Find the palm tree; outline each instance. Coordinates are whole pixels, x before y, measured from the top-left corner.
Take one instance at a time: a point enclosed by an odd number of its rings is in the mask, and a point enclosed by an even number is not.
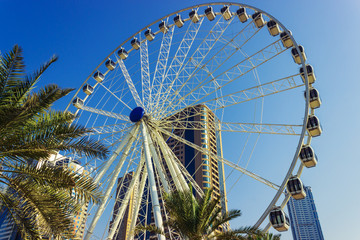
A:
[[[169,227],[181,235],[181,238],[187,240],[199,240],[222,239],[232,240],[233,239],[249,239],[242,237],[257,236],[263,235],[260,231],[251,227],[245,227],[234,230],[227,230],[223,232],[219,231],[220,226],[224,226],[229,221],[241,215],[241,210],[234,210],[224,213],[223,212],[221,207],[219,207],[220,199],[216,199],[212,198],[213,189],[206,190],[202,198],[194,198],[191,187],[189,191],[176,191],[169,194],[165,194],[165,207],[169,214],[169,220],[164,223],[164,225]],[[160,230],[151,226],[139,227],[138,230],[147,230],[154,233],[163,234]]]
[[[23,238],[38,239],[41,234],[52,235],[57,237],[69,232],[72,222],[71,216],[79,209],[84,202],[92,201],[96,203],[100,200],[100,194],[96,189],[96,185],[91,178],[72,173],[68,170],[51,168],[45,165],[35,166],[29,164],[29,159],[40,161],[48,158],[52,154],[62,151],[75,152],[81,156],[105,158],[108,152],[107,148],[102,144],[86,137],[90,130],[77,124],[72,123],[76,117],[68,112],[50,110],[54,102],[68,94],[73,89],[62,89],[54,84],[50,84],[34,92],[34,87],[42,74],[57,58],[53,57],[31,75],[26,75],[21,48],[15,45],[9,53],[0,56],[0,202],[2,210],[6,211],[16,224],[22,234]],[[71,197],[71,193],[75,195],[75,199]]]

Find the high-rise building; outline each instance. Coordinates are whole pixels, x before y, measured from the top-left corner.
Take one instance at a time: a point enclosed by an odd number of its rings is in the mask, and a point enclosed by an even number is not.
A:
[[[221,199],[220,204],[224,212],[227,211],[227,206],[223,163],[219,162],[212,156],[216,155],[222,157],[221,135],[217,128],[218,120],[213,112],[209,108],[204,105],[198,105],[196,106],[187,108],[180,112],[168,118],[169,122],[179,122],[180,124],[189,123],[191,127],[185,130],[180,126],[174,126],[173,133],[178,136],[196,145],[209,150],[213,154],[204,154],[180,141],[170,137],[166,141],[168,145],[175,155],[186,168],[189,173],[200,187],[203,190],[214,188],[213,197]],[[128,233],[127,228],[130,215],[126,214],[118,228],[118,233],[113,240],[125,240]],[[113,213],[113,220],[119,206],[115,204]],[[157,238],[155,233],[145,238],[147,239],[153,239]],[[120,200],[122,195],[121,190],[117,189],[117,195]],[[167,171],[168,180],[173,181],[169,171]],[[128,175],[118,179],[118,183],[123,178],[128,179]],[[146,224],[155,223],[153,218]],[[168,169],[164,160],[165,171]],[[149,199],[148,204],[151,204],[151,199]],[[149,205],[148,209],[152,209]],[[129,209],[125,211],[128,213]]]
[[[291,198],[287,204],[288,209],[290,218],[290,222],[293,238],[295,240],[322,240],[324,239],[319,220],[312,192],[311,187],[308,186],[303,188],[305,188],[306,196],[304,199],[298,200]]]
[[[21,240],[21,235],[19,231],[17,231],[17,228],[15,224],[9,216],[9,213],[7,209],[3,208],[0,213],[0,240]]]
[[[60,154],[54,154],[46,161],[47,165],[51,166],[56,167],[68,168],[69,169],[74,173],[81,175],[89,176],[89,172],[82,167],[79,162],[68,157],[63,156]],[[85,203],[77,214],[74,215],[73,220],[73,226],[72,233],[76,236],[72,239],[83,239],[84,232],[85,228],[85,225],[87,217],[88,203]]]

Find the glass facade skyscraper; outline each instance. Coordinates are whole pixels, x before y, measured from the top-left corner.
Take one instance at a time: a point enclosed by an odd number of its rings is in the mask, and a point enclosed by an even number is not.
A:
[[[305,188],[306,196],[304,199],[298,200],[291,198],[287,204],[288,209],[290,218],[290,224],[294,240],[322,240],[324,239],[320,224],[312,192],[311,187],[308,186],[303,188]]]

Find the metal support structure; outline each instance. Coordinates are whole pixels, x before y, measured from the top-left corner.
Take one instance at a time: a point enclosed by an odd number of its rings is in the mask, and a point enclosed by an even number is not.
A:
[[[134,134],[131,134],[131,136],[124,150],[118,163],[117,164],[105,191],[103,201],[100,203],[89,227],[84,238],[84,240],[89,240],[94,230],[96,225],[105,209],[105,206],[109,198],[111,192],[115,184],[122,167],[129,153],[129,151],[136,137],[137,132],[134,132]]]
[[[138,106],[142,106],[144,109],[144,106],[135,87],[132,80],[124,63],[122,59],[118,59],[118,62],[124,76],[130,91],[131,91],[133,97],[137,105]]]
[[[140,48],[141,68],[141,73],[142,93],[142,98],[144,102],[144,106],[147,111],[148,111],[151,98],[151,94],[152,88],[151,90],[150,73],[149,65],[148,46],[147,41],[145,41],[141,43]]]
[[[152,164],[151,154],[150,151],[148,135],[148,131],[146,127],[144,122],[142,122],[142,130],[143,142],[145,154],[145,158],[148,175],[148,179],[150,187],[150,191],[152,203],[153,213],[154,218],[156,227],[160,229],[162,231],[164,231],[163,223],[161,214],[160,205],[158,197],[157,186],[156,186],[154,170]],[[161,240],[165,240],[165,236],[158,234],[158,239]]]
[[[109,117],[116,119],[118,119],[126,122],[130,122],[129,119],[129,117],[121,114],[115,113],[108,111],[100,109],[90,107],[86,106],[83,106],[81,109],[85,111],[91,112],[97,114]]]

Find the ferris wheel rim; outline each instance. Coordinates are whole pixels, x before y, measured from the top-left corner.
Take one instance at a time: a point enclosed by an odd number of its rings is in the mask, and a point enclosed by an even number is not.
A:
[[[248,8],[258,12],[262,13],[279,24],[284,31],[288,31],[286,27],[279,21],[271,15],[264,11],[252,6],[245,4],[230,2],[214,2],[210,3],[199,4],[176,11],[165,16],[153,22],[140,30],[131,36],[127,39],[110,53],[95,69],[86,79],[72,98],[66,108],[67,111],[71,104],[71,103],[94,73],[102,66],[104,62],[125,44],[136,36],[141,33],[146,29],[154,25],[162,20],[193,8],[208,6],[221,5],[236,6]],[[309,114],[309,101],[310,103],[309,94],[309,83],[306,65],[306,62],[300,53],[301,64],[305,72],[305,89],[306,93],[305,106],[305,111],[304,118],[302,126],[302,130],[298,145],[289,169],[287,174],[282,184],[274,198],[263,215],[265,216],[263,220],[259,223],[260,219],[255,225],[257,227],[263,222],[268,213],[277,201],[283,192],[285,188],[287,181],[290,177],[295,168],[296,164],[298,160],[298,155],[303,144],[305,138],[306,130],[307,118]],[[292,35],[289,35],[294,44],[294,47],[300,52],[299,46]],[[303,165],[301,164],[298,171],[301,176]],[[311,136],[308,136],[307,140],[308,144],[311,140]],[[275,199],[277,195],[277,199]]]

